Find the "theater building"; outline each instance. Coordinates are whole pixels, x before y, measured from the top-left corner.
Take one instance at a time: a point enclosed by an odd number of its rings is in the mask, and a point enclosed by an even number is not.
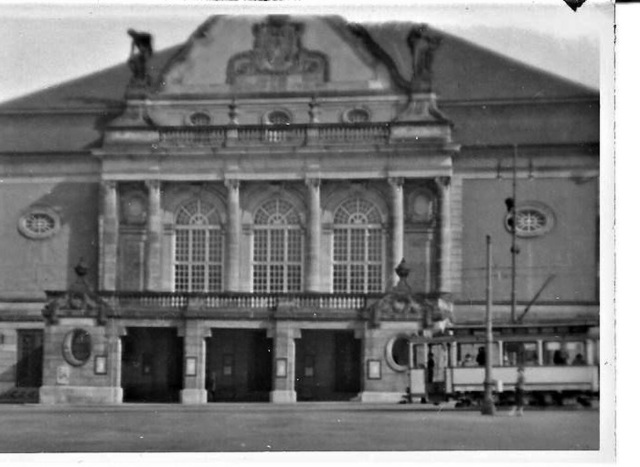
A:
[[[0,397],[6,401],[37,400],[43,404],[72,403],[267,401],[275,402],[358,400],[364,402],[399,402],[409,383],[408,368],[424,366],[427,353],[411,346],[418,336],[434,356],[428,381],[451,386],[449,369],[463,365],[466,354],[477,357],[485,313],[485,238],[490,234],[494,247],[494,325],[496,333],[516,337],[496,347],[497,366],[512,367],[522,362],[545,367],[559,349],[569,358],[581,354],[591,369],[598,365],[598,243],[599,93],[530,67],[428,26],[407,24],[356,25],[337,17],[219,17],[208,18],[181,47],[153,52],[149,35],[131,30],[132,51],[126,64],[0,105],[1,248],[0,283]],[[516,320],[511,314],[511,231],[504,200],[512,195],[516,175]]]

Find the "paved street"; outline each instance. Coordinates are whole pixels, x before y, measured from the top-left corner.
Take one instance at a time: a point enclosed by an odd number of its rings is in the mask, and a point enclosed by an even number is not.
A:
[[[0,452],[254,452],[277,451],[414,451],[437,450],[592,450],[599,448],[599,412],[593,409],[531,410],[522,417],[511,417],[502,410],[494,417],[482,416],[477,411],[438,410],[426,405],[375,405],[340,403],[302,403],[295,405],[246,404],[216,404],[187,407],[176,405],[126,405],[111,407],[46,407],[35,405],[0,405]]]

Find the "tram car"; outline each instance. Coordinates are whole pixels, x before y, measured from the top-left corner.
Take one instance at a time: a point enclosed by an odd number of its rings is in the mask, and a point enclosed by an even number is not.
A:
[[[599,338],[597,326],[582,325],[552,326],[506,324],[493,327],[492,372],[494,396],[497,403],[512,403],[518,368],[522,366],[525,370],[525,390],[529,405],[562,404],[572,400],[583,405],[591,405],[599,396]],[[474,326],[455,327],[449,335],[437,337],[414,336],[410,341],[409,397],[433,401],[454,400],[460,405],[474,405],[484,398],[486,330],[482,325]]]

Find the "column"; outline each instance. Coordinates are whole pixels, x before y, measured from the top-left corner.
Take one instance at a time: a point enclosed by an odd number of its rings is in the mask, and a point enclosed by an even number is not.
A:
[[[207,404],[207,393],[205,385],[206,377],[206,338],[211,336],[211,329],[202,325],[198,320],[186,320],[184,330],[184,354],[183,377],[183,388],[180,393],[181,403],[186,405],[201,404]]]
[[[296,403],[295,380],[295,339],[300,337],[300,330],[288,323],[276,322],[275,329],[271,330],[269,335],[273,340],[274,357],[273,364],[273,389],[270,395],[271,402],[276,403]]]
[[[391,259],[393,268],[398,267],[404,256],[404,200],[403,185],[404,179],[400,178],[389,178],[388,181],[391,187],[392,209],[392,255]],[[398,278],[397,274],[392,274],[394,286],[398,282]]]
[[[114,320],[110,320],[107,325],[106,333],[107,343],[107,366],[109,378],[109,384],[113,389],[115,402],[123,402],[123,390],[121,382],[122,374],[122,337],[126,336],[126,328],[117,325]]]
[[[440,243],[439,270],[438,292],[442,293],[450,293],[452,288],[451,285],[451,259],[452,249],[451,226],[451,177],[437,177],[435,181],[438,188],[440,200],[439,219],[439,239]]]
[[[320,180],[316,178],[309,178],[305,180],[308,188],[308,197],[309,213],[307,229],[308,233],[306,271],[306,285],[305,290],[311,292],[320,292],[321,284],[320,276],[321,238],[321,215],[320,192]]]
[[[100,289],[106,291],[112,291],[116,290],[117,268],[118,223],[118,211],[117,182],[113,181],[104,181],[101,183],[102,205],[102,209],[101,230],[100,235],[101,239],[100,256]]]
[[[240,211],[239,180],[233,179],[224,181],[228,191],[227,196],[227,215],[226,246],[225,291],[239,291],[240,259],[240,218],[241,214]]]
[[[161,183],[157,180],[149,180],[145,182],[148,192],[147,230],[145,268],[146,290],[151,291],[161,291],[162,267],[161,255],[162,251],[161,244],[162,227],[161,204]]]

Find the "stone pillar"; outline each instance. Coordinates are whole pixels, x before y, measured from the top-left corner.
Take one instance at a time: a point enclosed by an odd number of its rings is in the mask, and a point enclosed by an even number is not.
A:
[[[310,178],[305,181],[308,188],[308,197],[309,213],[307,229],[308,231],[307,254],[306,269],[306,291],[311,292],[320,292],[321,285],[320,270],[321,244],[321,213],[320,190],[320,180],[316,178]]]
[[[120,401],[122,401],[123,391],[121,382],[122,376],[122,337],[126,336],[126,328],[116,325],[114,320],[110,320],[107,326],[106,332],[108,344],[107,347],[107,365],[110,381],[110,385],[116,389]]]
[[[101,184],[102,202],[102,210],[101,229],[100,236],[101,240],[100,251],[100,290],[111,291],[116,290],[117,268],[118,222],[118,207],[117,182],[113,181],[103,181]]]
[[[391,178],[387,180],[391,186],[392,212],[392,259],[392,268],[398,267],[404,256],[404,201],[403,184],[404,180],[401,178]],[[397,284],[399,277],[395,274],[392,275],[394,285]]]
[[[228,191],[227,196],[227,216],[226,243],[225,291],[239,291],[240,263],[240,247],[241,221],[239,188],[240,184],[239,180],[233,179],[224,181]]]
[[[451,262],[452,246],[451,223],[451,181],[450,177],[438,177],[435,180],[439,193],[440,204],[439,215],[439,229],[440,253],[438,261],[440,266],[439,271],[438,291],[441,293],[451,293],[452,289],[451,284]]]
[[[146,243],[145,274],[146,284],[146,290],[151,291],[159,291],[162,287],[162,248],[161,244],[162,238],[161,192],[161,183],[157,180],[149,180],[145,182],[148,190],[147,234]]]
[[[295,349],[295,339],[300,337],[300,330],[293,327],[290,323],[276,322],[274,329],[270,331],[270,336],[273,340],[274,357],[273,364],[273,387],[270,397],[271,402],[276,403],[296,403],[295,380],[295,362],[296,358]]]
[[[211,329],[207,327],[203,327],[197,320],[190,319],[185,322],[184,333],[184,354],[183,377],[183,388],[180,393],[181,403],[190,405],[195,404],[207,404],[207,393],[205,385],[206,375],[206,338],[211,336]]]

